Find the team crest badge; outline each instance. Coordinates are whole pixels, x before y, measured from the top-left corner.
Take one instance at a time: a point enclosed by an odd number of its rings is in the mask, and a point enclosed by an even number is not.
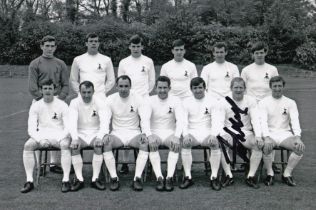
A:
[[[130,112],[134,112],[133,106],[130,107]]]
[[[264,78],[266,79],[269,79],[269,76],[267,72]]]
[[[145,66],[142,66],[142,71],[140,72],[145,72]]]
[[[98,65],[98,70],[102,70],[101,64]]]
[[[226,78],[230,78],[229,73],[228,71],[225,77]]]
[[[287,115],[287,109],[285,107],[284,110],[282,114],[283,115]]]
[[[57,114],[58,113],[54,112],[54,116],[51,118],[57,120],[58,118]]]
[[[169,109],[168,113],[171,114],[172,112],[172,107],[169,107]]]
[[[184,76],[187,77],[188,77],[188,72],[186,70]]]
[[[93,110],[93,112],[92,117],[98,116],[97,115],[97,114],[96,110]]]
[[[206,106],[204,114],[209,114],[208,108]]]

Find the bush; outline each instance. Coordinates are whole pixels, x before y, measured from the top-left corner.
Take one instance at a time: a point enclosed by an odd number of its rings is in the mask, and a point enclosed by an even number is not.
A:
[[[294,58],[294,62],[305,68],[315,71],[316,71],[316,44],[315,42],[311,42],[309,43],[305,43],[296,49],[296,55]]]

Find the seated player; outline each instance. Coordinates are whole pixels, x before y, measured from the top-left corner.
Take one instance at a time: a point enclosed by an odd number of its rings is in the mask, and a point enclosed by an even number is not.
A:
[[[210,179],[210,184],[213,189],[219,191],[221,187],[218,177],[218,172],[220,164],[221,154],[217,137],[223,127],[219,127],[218,121],[219,117],[219,109],[216,104],[218,100],[205,95],[206,86],[204,81],[201,77],[196,77],[191,80],[190,86],[193,96],[183,101],[184,112],[185,114],[183,134],[183,143],[181,151],[182,160],[185,176],[183,182],[180,186],[181,189],[185,189],[193,185],[193,181],[191,177],[192,153],[191,148],[200,145],[210,147],[211,153],[209,160],[210,161],[212,173]]]
[[[81,149],[90,146],[94,148],[94,152],[92,162],[93,173],[91,187],[100,190],[105,190],[105,185],[98,179],[103,160],[102,148],[103,144],[103,138],[108,131],[105,121],[106,114],[105,111],[105,103],[94,95],[94,86],[92,82],[88,81],[84,81],[79,86],[79,91],[80,95],[76,98],[72,100],[69,107],[70,111],[69,125],[68,125],[72,140],[70,145],[72,156],[72,162],[77,179],[75,179],[71,187],[71,191],[77,191],[84,187],[84,180],[82,175],[83,161],[80,153]]]
[[[231,89],[232,93],[224,98],[220,102],[221,109],[224,113],[220,116],[224,116],[223,123],[223,129],[220,135],[230,146],[234,146],[233,141],[237,141],[235,145],[240,144],[251,151],[249,172],[246,181],[247,185],[254,188],[259,188],[254,177],[262,158],[262,148],[264,143],[261,137],[261,131],[259,114],[256,99],[245,94],[246,87],[243,79],[239,77],[234,77],[231,82]],[[221,186],[225,187],[234,184],[233,176],[229,164],[227,163],[223,153],[222,154],[221,163],[226,176]],[[244,154],[245,156],[247,152],[246,149]]]
[[[151,96],[149,100],[151,119],[150,117],[152,135],[148,136],[150,150],[149,157],[152,164],[153,169],[157,178],[157,184],[156,188],[159,192],[164,190],[168,191],[172,191],[174,187],[173,186],[173,177],[176,166],[178,160],[180,148],[180,137],[182,132],[183,126],[183,111],[180,99],[174,96],[168,94],[170,90],[170,79],[165,76],[159,76],[156,82],[156,91],[157,95]],[[165,183],[164,187],[164,179],[161,170],[161,161],[158,148],[161,145],[167,146],[170,149],[167,162],[167,175]]]
[[[107,99],[107,110],[111,113],[107,118],[107,124],[110,124],[110,118],[112,117],[112,130],[109,136],[104,143],[104,158],[112,180],[116,180],[118,183],[115,160],[113,154],[112,149],[118,148],[124,146],[128,146],[139,149],[139,151],[136,162],[135,170],[135,174],[132,186],[135,191],[142,191],[143,187],[142,186],[141,177],[148,158],[148,143],[147,136],[151,135],[149,123],[148,105],[144,102],[142,97],[131,91],[131,79],[126,75],[121,75],[116,80],[116,86],[118,93],[111,94]]]
[[[61,149],[61,165],[64,173],[63,174],[62,185],[61,192],[68,192],[70,189],[69,176],[71,165],[71,156],[69,148],[70,140],[65,124],[68,113],[68,108],[67,104],[56,97],[54,97],[55,86],[52,80],[48,80],[40,86],[40,91],[42,92],[43,98],[33,103],[30,108],[28,122],[28,133],[30,137],[24,146],[23,155],[23,162],[26,174],[27,181],[21,191],[22,193],[26,193],[30,191],[34,188],[33,179],[33,172],[35,164],[34,153],[35,150],[41,148],[55,147]]]
[[[269,85],[272,91],[272,95],[265,98],[259,102],[259,107],[262,114],[262,120],[261,122],[264,141],[263,158],[265,166],[267,170],[267,176],[264,183],[268,186],[273,185],[274,177],[274,173],[272,169],[272,151],[274,147],[279,146],[292,151],[292,152],[289,158],[287,166],[282,176],[283,182],[290,186],[295,186],[296,184],[292,176],[292,172],[301,159],[305,150],[305,146],[301,139],[301,130],[299,120],[299,115],[296,103],[295,101],[283,95],[283,92],[285,84],[285,80],[279,76],[270,78]]]

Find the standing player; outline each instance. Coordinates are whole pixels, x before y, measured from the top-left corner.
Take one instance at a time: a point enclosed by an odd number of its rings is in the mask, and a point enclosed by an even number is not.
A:
[[[273,76],[277,76],[278,72],[277,68],[265,62],[265,58],[268,52],[267,46],[262,42],[257,42],[252,46],[251,51],[254,61],[255,62],[251,64],[242,69],[241,76],[244,80],[246,84],[247,90],[247,95],[255,97],[257,101],[261,100],[265,97],[271,95],[271,90],[269,87],[269,81]]]
[[[130,38],[129,43],[129,48],[131,55],[121,60],[119,64],[118,71],[118,76],[125,75],[129,76],[133,84],[133,86],[131,90],[135,92],[139,95],[147,99],[148,99],[150,93],[154,87],[155,81],[155,73],[154,64],[152,59],[142,54],[143,47],[142,43],[142,39],[139,35],[135,35]]]
[[[105,111],[104,103],[98,98],[94,96],[94,87],[92,82],[88,81],[84,81],[79,86],[80,96],[72,100],[70,104],[70,109],[69,128],[72,140],[70,147],[72,154],[72,162],[75,172],[77,178],[71,187],[71,191],[77,191],[84,187],[84,182],[82,174],[83,162],[80,152],[81,149],[90,146],[94,148],[94,152],[92,162],[93,173],[91,187],[100,190],[105,190],[105,185],[98,179],[103,160],[102,150],[103,142],[103,137],[109,132],[105,121],[108,114]]]
[[[173,177],[176,166],[178,160],[180,147],[180,137],[182,132],[183,126],[183,109],[180,101],[177,97],[168,95],[170,88],[171,83],[169,78],[164,76],[159,76],[156,82],[156,89],[157,95],[151,96],[149,99],[150,109],[151,119],[150,117],[152,135],[148,136],[149,142],[149,146],[150,150],[149,157],[153,168],[157,178],[157,184],[156,188],[159,192],[164,190],[168,191],[173,191]],[[165,183],[164,187],[164,180],[163,176],[161,172],[161,161],[160,156],[158,150],[159,145],[164,145],[170,148],[167,163],[167,175]]]
[[[252,46],[251,51],[253,59],[254,59],[254,63],[251,64],[242,69],[241,76],[244,80],[246,84],[247,90],[247,95],[255,97],[258,102],[264,98],[264,97],[271,96],[271,90],[269,87],[269,80],[274,76],[278,76],[278,72],[277,68],[265,62],[265,58],[268,52],[268,48],[266,44],[262,42],[257,42]],[[280,170],[277,166],[273,164],[273,169],[277,172],[275,173],[280,173]],[[273,150],[273,161],[275,153]]]
[[[70,81],[73,90],[78,94],[79,92],[79,84],[84,81],[91,81],[94,85],[95,93],[95,97],[99,97],[104,101],[107,93],[111,90],[114,85],[115,81],[113,66],[112,62],[110,57],[101,54],[98,51],[100,44],[98,35],[94,34],[95,33],[91,33],[86,36],[86,41],[85,45],[87,46],[87,52],[79,56],[75,57],[71,68]]]
[[[51,79],[56,87],[54,93],[60,100],[65,100],[68,94],[69,90],[69,72],[65,63],[61,60],[55,57],[54,53],[57,47],[55,38],[50,35],[43,37],[40,43],[40,47],[42,51],[42,55],[31,62],[29,66],[29,75],[28,79],[29,87],[29,91],[33,98],[33,103],[39,100],[44,96],[40,90],[41,85]],[[62,170],[59,166],[55,165],[50,165],[50,171],[56,173],[63,174]],[[57,163],[57,152],[52,151],[50,154],[50,163]],[[40,154],[36,152],[37,156]]]
[[[215,61],[203,67],[201,74],[201,78],[203,78],[206,84],[207,94],[214,98],[219,99],[228,95],[231,93],[230,86],[232,79],[240,76],[239,71],[237,66],[225,60],[226,55],[228,54],[227,45],[223,42],[217,42],[212,48],[213,54]]]
[[[272,95],[265,98],[259,102],[259,106],[262,112],[262,122],[261,122],[264,141],[265,141],[263,158],[265,166],[267,170],[267,176],[264,183],[268,186],[273,185],[274,173],[272,169],[272,151],[274,146],[280,146],[292,151],[292,152],[289,158],[287,166],[282,176],[282,180],[289,186],[295,186],[296,184],[293,179],[292,172],[301,159],[305,150],[305,146],[301,139],[301,130],[299,120],[299,115],[296,103],[295,101],[283,95],[283,93],[285,82],[283,78],[279,76],[271,77],[269,84],[272,91]]]
[[[128,146],[139,149],[139,153],[137,157],[135,169],[135,174],[132,186],[135,191],[142,191],[142,187],[141,176],[146,164],[148,157],[148,141],[146,136],[151,136],[149,121],[149,113],[148,104],[144,102],[143,98],[134,92],[130,91],[132,83],[130,79],[126,74],[121,76],[116,79],[116,85],[118,92],[108,97],[107,102],[107,108],[111,114],[108,118],[107,122],[110,123],[110,119],[112,116],[112,127],[113,129],[109,136],[104,143],[104,159],[110,174],[112,181],[118,183],[118,180],[116,172],[115,160],[113,154],[112,149],[118,148],[124,146]]]
[[[193,181],[191,177],[192,153],[191,148],[198,145],[207,146],[211,148],[211,154],[209,159],[211,166],[212,173],[210,179],[210,183],[212,188],[217,191],[221,189],[221,185],[218,178],[218,173],[221,157],[221,152],[219,147],[219,143],[217,138],[222,128],[219,123],[220,115],[220,109],[216,106],[217,100],[205,95],[206,86],[204,81],[201,77],[196,77],[191,80],[190,86],[193,96],[190,97],[183,101],[185,116],[185,122],[183,132],[184,139],[183,140],[183,144],[181,152],[182,160],[185,176],[183,182],[180,186],[181,189],[185,189],[193,185]]]
[[[247,176],[246,183],[251,187],[255,188],[259,188],[256,182],[254,177],[257,169],[261,161],[262,157],[262,152],[261,150],[264,144],[261,137],[261,129],[260,122],[259,113],[256,100],[252,96],[244,95],[246,88],[243,78],[237,77],[231,80],[231,89],[232,93],[219,101],[222,108],[223,112],[222,116],[224,116],[223,123],[223,129],[220,135],[228,144],[232,146],[234,145],[233,141],[237,141],[235,145],[240,144],[247,148],[251,150],[250,163],[250,167],[249,172]],[[224,155],[222,155],[221,162],[226,175],[226,177],[222,183],[222,186],[225,187],[233,184],[234,182],[230,167],[227,163],[225,159]]]
[[[139,35],[135,35],[130,38],[129,43],[129,48],[131,55],[121,60],[119,64],[118,71],[118,77],[122,75],[128,75],[132,82],[132,91],[133,91],[144,98],[146,101],[149,97],[149,94],[154,87],[155,83],[155,73],[154,64],[152,59],[142,54],[143,46],[142,44],[143,40]],[[127,174],[129,170],[127,164],[123,164],[120,173],[123,174]],[[127,162],[129,152],[127,149],[123,154],[123,160]]]
[[[167,76],[171,81],[171,88],[170,95],[177,96],[182,100],[187,97],[192,96],[192,92],[190,90],[190,82],[192,78],[197,77],[197,72],[195,64],[185,59],[184,56],[186,51],[185,48],[185,44],[182,40],[178,39],[173,42],[171,51],[174,57],[174,59],[167,62],[167,63],[163,64],[160,73],[161,76]]]
[[[59,99],[54,97],[55,86],[52,80],[45,81],[40,87],[40,91],[42,94],[43,98],[32,104],[29,112],[28,125],[28,133],[30,137],[24,146],[23,155],[23,162],[26,174],[27,181],[21,191],[22,193],[26,193],[30,191],[34,188],[33,179],[33,172],[35,164],[34,151],[39,148],[56,147],[61,149],[61,164],[63,172],[62,186],[61,191],[67,193],[70,189],[69,176],[71,165],[71,156],[69,148],[70,140],[68,136],[68,132],[65,127],[65,123],[68,115],[68,105]]]

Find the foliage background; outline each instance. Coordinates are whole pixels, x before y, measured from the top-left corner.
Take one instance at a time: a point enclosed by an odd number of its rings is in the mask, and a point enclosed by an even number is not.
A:
[[[90,32],[95,32],[100,36],[101,44],[100,51],[111,57],[115,66],[123,58],[129,54],[127,46],[129,37],[134,34],[139,34],[143,37],[145,48],[144,53],[153,59],[156,64],[160,65],[172,58],[170,45],[174,39],[182,38],[186,43],[187,53],[185,57],[197,64],[202,65],[212,61],[211,50],[212,45],[218,41],[226,41],[229,47],[228,60],[240,65],[250,64],[251,60],[249,48],[253,42],[260,40],[267,42],[269,49],[267,61],[274,64],[287,63],[293,63],[308,69],[316,70],[316,15],[315,1],[299,0],[226,0],[222,1],[208,0],[14,0],[10,1],[0,0],[0,31],[0,64],[28,64],[31,60],[40,55],[39,40],[44,36],[50,34],[56,37],[58,41],[58,49],[55,55],[64,60],[67,64],[71,64],[74,57],[85,52],[85,35]]]

